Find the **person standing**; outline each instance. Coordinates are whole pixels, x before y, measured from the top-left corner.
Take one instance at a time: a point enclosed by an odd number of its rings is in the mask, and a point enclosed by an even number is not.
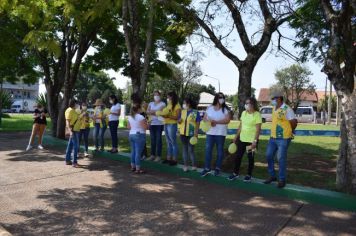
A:
[[[73,167],[78,167],[77,157],[78,153],[78,144],[79,146],[78,134],[80,130],[81,124],[79,117],[79,115],[76,110],[79,107],[74,99],[73,99],[69,101],[69,107],[65,110],[66,127],[69,133],[69,138],[67,147],[66,152],[66,156],[65,160],[67,165],[73,165]],[[73,152],[73,161],[71,160],[72,150]]]
[[[214,98],[212,105],[208,107],[204,116],[204,120],[211,123],[211,128],[207,131],[206,136],[206,141],[205,164],[204,169],[201,173],[202,178],[203,177],[211,173],[211,167],[212,153],[214,145],[216,145],[217,151],[217,160],[215,165],[214,176],[219,176],[224,156],[224,145],[227,133],[227,128],[231,118],[230,111],[225,102],[225,95],[222,93],[217,93]]]
[[[285,187],[286,183],[287,157],[287,151],[292,138],[293,138],[293,133],[298,123],[293,110],[289,106],[284,103],[283,94],[284,93],[276,92],[271,95],[271,103],[273,107],[272,118],[271,132],[271,136],[268,143],[266,154],[268,165],[268,172],[270,176],[267,180],[264,181],[265,184],[269,184],[277,180],[275,172],[274,163],[274,157],[277,153],[277,157],[279,164],[279,176],[277,188],[281,188]]]
[[[131,110],[130,116],[128,118],[128,127],[130,130],[129,134],[129,138],[131,149],[131,170],[136,173],[141,174],[145,173],[141,168],[141,154],[144,148],[146,140],[146,130],[148,127],[147,121],[146,121],[145,117],[140,114],[142,112],[140,104],[135,104],[133,103]]]
[[[95,107],[94,110],[93,119],[94,131],[94,135],[95,151],[99,151],[99,146],[100,144],[101,148],[100,150],[103,151],[104,149],[104,135],[106,128],[106,126],[105,119],[103,123],[104,111],[104,104],[101,99],[96,99],[96,102],[92,105]]]
[[[112,153],[117,153],[118,151],[118,134],[117,134],[119,122],[119,118],[121,110],[121,105],[118,101],[117,97],[115,95],[111,95],[109,98],[110,103],[111,105],[109,117],[109,125],[111,136],[112,143],[112,147],[111,150],[108,151]]]
[[[34,144],[34,140],[37,134],[38,138],[38,149],[42,150],[43,148],[42,143],[43,135],[45,131],[47,123],[46,118],[48,114],[47,110],[44,108],[39,104],[37,104],[37,107],[34,112],[33,116],[34,120],[32,128],[32,131],[29,143],[26,149],[26,151],[28,151],[32,148]]]
[[[151,144],[151,155],[149,160],[155,161],[158,162],[161,160],[162,152],[162,133],[164,128],[163,119],[160,119],[156,114],[157,111],[161,111],[166,107],[165,103],[161,101],[161,93],[157,90],[155,90],[153,95],[154,101],[149,103],[147,111],[147,113],[149,116],[150,125],[149,125]]]
[[[183,109],[180,118],[178,122],[179,124],[180,136],[183,147],[183,156],[184,166],[183,168],[184,172],[188,172],[188,159],[190,159],[192,166],[192,170],[196,170],[194,147],[190,142],[191,138],[194,137],[198,138],[199,126],[201,120],[201,116],[197,110],[197,104],[190,98],[188,97],[183,100]]]
[[[181,107],[178,101],[178,95],[174,91],[167,93],[167,106],[161,111],[156,111],[156,115],[164,117],[164,122],[165,126],[164,128],[167,145],[167,158],[161,163],[172,165],[172,166],[177,165],[178,146],[177,141],[177,124],[181,111]]]
[[[235,159],[235,163],[234,172],[228,178],[228,180],[233,180],[239,177],[239,174],[242,158],[246,150],[247,151],[248,163],[248,172],[244,179],[245,182],[250,182],[252,177],[252,173],[254,166],[254,158],[255,150],[257,146],[261,129],[262,119],[261,115],[259,111],[257,102],[255,98],[251,97],[246,100],[245,105],[245,111],[242,112],[240,120],[240,124],[233,142],[237,144],[237,151]]]
[[[88,157],[89,156],[88,151],[88,142],[90,130],[90,119],[89,114],[87,110],[87,105],[84,101],[81,105],[81,112],[79,116],[79,117],[81,124],[80,130],[79,133],[79,147],[78,152],[79,152],[81,140],[84,139],[84,157]]]

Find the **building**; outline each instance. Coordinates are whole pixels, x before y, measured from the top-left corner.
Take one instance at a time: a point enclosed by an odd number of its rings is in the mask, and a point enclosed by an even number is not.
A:
[[[39,94],[39,83],[31,84],[30,85],[19,82],[15,84],[4,82],[2,85],[3,90],[9,93],[14,101],[17,100],[29,99],[30,100],[36,100]]]
[[[307,93],[303,93],[301,96],[301,101],[299,105],[299,106],[303,106],[312,107],[316,108],[318,104],[318,92],[316,92],[311,94]],[[257,100],[260,104],[261,106],[265,106],[270,105],[270,101],[271,103],[269,88],[261,88],[259,92],[259,95]]]

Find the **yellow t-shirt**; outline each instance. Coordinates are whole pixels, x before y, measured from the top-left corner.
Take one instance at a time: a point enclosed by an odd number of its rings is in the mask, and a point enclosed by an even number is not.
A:
[[[256,125],[262,123],[262,118],[260,112],[256,111],[255,112],[251,114],[245,111],[243,111],[243,112],[240,119],[241,121],[241,126],[240,139],[242,142],[246,142],[251,143],[255,140],[256,130]]]
[[[80,129],[85,129],[90,127],[90,120],[88,112],[85,111],[83,115],[80,118],[80,120],[81,124]]]
[[[181,110],[181,107],[179,103],[177,103],[173,110],[172,105],[171,103],[167,103],[169,104],[161,111],[157,111],[156,114],[158,116],[173,116],[173,115],[178,117],[178,110]],[[176,120],[168,118],[164,118],[164,124],[177,124],[178,122],[178,120]]]
[[[66,120],[70,120],[70,125],[73,126],[73,131],[77,132],[80,131],[81,123],[79,119],[79,115],[76,111],[75,109],[69,107],[69,108],[66,109],[65,114],[65,118]]]

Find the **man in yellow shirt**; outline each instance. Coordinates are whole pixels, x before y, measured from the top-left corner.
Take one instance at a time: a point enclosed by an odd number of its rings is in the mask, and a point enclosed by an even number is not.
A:
[[[66,151],[66,160],[65,160],[67,165],[73,165],[73,167],[78,167],[77,159],[78,153],[79,137],[78,135],[80,130],[81,124],[79,117],[79,115],[76,111],[76,108],[79,108],[75,100],[70,100],[69,105],[65,112],[66,126],[66,127],[69,131],[69,135],[70,135]],[[71,154],[73,150],[73,163],[71,159]]]
[[[284,103],[283,93],[279,92],[276,92],[271,95],[272,101],[271,103],[273,107],[272,119],[271,132],[271,136],[268,144],[266,153],[268,165],[268,170],[270,178],[263,182],[266,184],[269,184],[277,180],[275,173],[274,164],[274,157],[276,153],[279,164],[279,173],[278,188],[282,188],[286,186],[286,181],[287,151],[291,140],[293,136],[293,132],[297,125],[297,121],[293,110],[289,106]]]

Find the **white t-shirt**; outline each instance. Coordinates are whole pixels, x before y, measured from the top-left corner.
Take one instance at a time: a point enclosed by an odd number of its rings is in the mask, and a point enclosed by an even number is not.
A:
[[[162,102],[157,103],[157,104],[154,102],[150,102],[148,106],[148,107],[150,110],[151,111],[155,111],[153,112],[159,111],[165,107],[166,105],[165,103],[161,101]],[[163,119],[159,119],[159,117],[157,116],[151,115],[151,125],[163,125]]]
[[[206,111],[206,113],[208,120],[212,120],[219,121],[224,120],[229,113],[228,109],[225,108],[223,113],[221,107],[217,112],[214,108],[214,106],[209,106]],[[205,134],[212,135],[216,135],[225,136],[227,135],[227,131],[228,125],[226,124],[218,124],[214,127],[211,127],[207,133]]]
[[[291,120],[296,119],[295,114],[293,110],[294,109],[292,109],[284,103],[281,105],[281,109],[284,109],[282,108],[287,107],[286,114],[286,118],[287,120]]]
[[[130,125],[131,129],[130,130],[130,134],[135,134],[139,133],[144,134],[146,133],[145,129],[141,127],[140,122],[143,120],[145,120],[144,116],[143,116],[140,114],[136,114],[135,117],[130,116],[128,117],[128,121]]]
[[[117,121],[119,118],[120,112],[121,108],[121,104],[117,103],[116,105],[112,105],[111,110],[110,108],[110,112],[116,113],[119,114],[119,115],[115,115],[111,114],[109,116],[109,121]]]

